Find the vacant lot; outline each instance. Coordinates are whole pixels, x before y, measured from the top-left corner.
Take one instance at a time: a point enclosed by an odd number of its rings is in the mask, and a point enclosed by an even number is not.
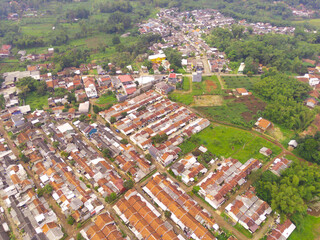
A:
[[[191,106],[222,106],[223,104],[223,97],[219,95],[203,95],[199,96],[194,96],[194,104]]]
[[[208,77],[203,77],[202,82],[193,82],[192,85],[192,93],[187,91],[191,88],[189,87],[187,82],[187,78],[184,78],[183,85],[183,89],[186,91],[176,91],[172,92],[169,96],[172,101],[179,102],[188,105],[194,103],[194,96],[209,95],[216,94],[220,94],[220,92],[221,88],[217,77],[215,76],[212,76]]]
[[[232,89],[237,88],[246,88],[248,91],[253,89],[253,84],[260,79],[260,77],[256,77],[238,76],[224,76],[222,77],[225,83],[227,89],[228,88]]]
[[[237,159],[243,163],[252,158],[256,158],[262,160],[267,159],[258,151],[264,146],[272,149],[275,155],[279,154],[282,150],[280,148],[262,138],[256,136],[251,133],[237,129],[232,128],[223,126],[217,126],[211,125],[199,133],[193,136],[180,145],[183,155],[191,151],[198,146],[203,145],[207,147],[209,151],[218,156],[227,158],[229,157],[233,157]]]
[[[197,111],[198,110],[202,112],[208,116],[220,121],[228,122],[239,125],[249,126],[249,124],[252,120],[256,120],[257,115],[258,111],[262,112],[267,104],[262,101],[254,96],[244,96],[238,98],[230,95],[224,97],[224,104],[220,106],[207,106],[201,105],[197,107]]]
[[[47,108],[48,106],[48,99],[49,95],[40,96],[35,92],[31,92],[30,94],[29,92],[25,101],[26,106],[27,105],[30,105],[31,110],[34,111],[36,109],[40,109]]]
[[[308,216],[304,217],[303,221],[301,221],[301,225],[299,226],[300,230],[296,229],[294,231],[290,236],[288,239],[289,240],[300,240],[302,239],[315,240],[320,238],[320,218],[314,217],[315,216],[306,215]]]
[[[116,97],[112,94],[110,95],[106,93],[106,94],[101,95],[99,98],[98,100],[97,98],[96,104],[103,105],[117,102],[117,101]]]

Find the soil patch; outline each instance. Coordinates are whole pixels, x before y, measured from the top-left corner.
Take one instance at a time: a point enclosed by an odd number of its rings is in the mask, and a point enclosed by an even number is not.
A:
[[[286,138],[283,135],[283,134],[279,127],[275,127],[269,130],[268,131],[269,134],[278,141],[282,141]]]
[[[258,111],[263,111],[265,108],[267,104],[261,100],[252,95],[250,96],[243,96],[235,99],[233,102],[238,103],[242,103],[246,105],[249,110],[248,112],[245,112],[241,114],[244,119],[248,122],[251,120],[252,120],[253,116],[257,114]]]
[[[206,90],[208,93],[213,91],[213,90],[217,89],[217,86],[215,82],[214,84],[214,82],[210,80],[206,80],[205,82],[206,86]]]
[[[301,133],[302,136],[309,135],[313,135],[318,131],[320,131],[320,114],[317,114],[314,121],[311,124],[307,129],[307,130]]]

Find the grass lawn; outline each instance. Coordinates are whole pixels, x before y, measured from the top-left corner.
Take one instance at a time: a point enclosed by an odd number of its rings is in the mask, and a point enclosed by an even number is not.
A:
[[[257,77],[237,76],[222,76],[223,79],[226,84],[226,87],[231,89],[238,88],[245,88],[248,90],[252,90],[254,82],[258,81],[260,78],[261,77]]]
[[[210,152],[220,157],[222,156],[226,158],[231,157],[237,159],[241,162],[244,163],[251,158],[256,158],[260,160],[266,160],[266,157],[259,153],[259,150],[264,146],[269,148],[273,151],[275,155],[280,153],[281,149],[273,144],[262,138],[256,136],[251,133],[229,127],[211,125],[205,129],[184,142],[179,146],[182,150],[182,154],[185,154],[192,151],[192,150],[201,145],[206,146]]]
[[[34,111],[36,109],[42,109],[48,106],[48,95],[40,96],[35,92],[33,92],[28,94],[26,99],[25,102],[26,105],[30,105],[31,110]]]
[[[112,103],[118,102],[117,101],[116,97],[112,94],[113,95],[104,94],[103,95],[99,97],[99,99],[95,102],[98,104],[102,105]]]
[[[241,225],[238,223],[233,227],[236,229],[248,238],[252,238],[253,236],[251,232],[250,232]]]
[[[315,240],[320,238],[320,217],[317,217],[319,218],[309,215],[307,215],[302,222],[302,226],[300,226],[298,227],[302,229],[301,230],[295,229],[288,239],[289,240],[303,240],[301,239],[309,240]]]
[[[189,91],[190,89],[190,78],[188,77],[183,77],[183,83],[182,87],[184,91]]]

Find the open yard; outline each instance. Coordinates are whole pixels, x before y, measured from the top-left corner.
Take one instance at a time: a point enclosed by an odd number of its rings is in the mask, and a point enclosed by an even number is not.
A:
[[[228,122],[239,125],[249,126],[250,121],[255,120],[258,111],[262,112],[267,104],[262,101],[254,96],[245,96],[237,98],[233,96],[225,96],[224,98],[223,105],[219,106],[205,106],[203,105],[195,108],[208,116],[220,121]]]
[[[101,95],[98,99],[97,98],[96,104],[103,105],[117,102],[117,101],[116,97],[112,94],[113,95],[110,95],[106,93],[106,94]]]
[[[302,240],[300,239],[316,240],[320,238],[320,220],[319,216],[318,218],[313,216],[307,215],[308,216],[304,217],[303,221],[301,221],[301,225],[299,226],[300,230],[299,232],[299,229],[295,229],[288,239],[289,240]]]
[[[239,88],[245,88],[249,91],[253,89],[253,84],[260,79],[260,77],[256,77],[238,76],[223,76],[222,79],[224,80],[226,88],[232,89]]]
[[[182,103],[188,105],[194,103],[194,96],[207,95],[217,94],[221,94],[221,87],[219,83],[218,78],[215,76],[211,76],[209,77],[203,77],[202,82],[193,82],[192,85],[192,92],[188,92],[188,85],[185,80],[187,79],[185,78],[184,77],[183,89],[186,91],[176,91],[172,92],[169,96],[171,100]]]
[[[275,156],[281,152],[281,148],[278,147],[264,139],[256,136],[251,133],[242,130],[236,129],[230,127],[210,125],[210,126],[199,133],[193,136],[180,145],[183,155],[191,151],[197,147],[203,145],[207,147],[209,151],[218,156],[227,158],[232,157],[239,160],[240,162],[244,163],[251,158],[256,158],[262,160],[267,160],[259,151],[262,147],[266,147],[271,148]]]
[[[26,106],[27,105],[30,105],[32,111],[34,111],[36,109],[42,109],[48,107],[48,95],[40,96],[35,92],[31,92],[30,94],[29,92],[25,101]]]

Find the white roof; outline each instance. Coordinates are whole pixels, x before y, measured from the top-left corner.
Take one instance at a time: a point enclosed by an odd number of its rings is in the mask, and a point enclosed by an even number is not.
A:
[[[295,140],[290,140],[288,144],[290,146],[297,147],[298,145],[297,141]]]
[[[81,103],[79,105],[79,110],[78,108],[79,112],[84,113],[88,113],[89,111],[90,104],[89,101],[85,101],[87,102]]]
[[[31,111],[30,105],[27,105],[23,106],[19,106],[19,110],[20,110],[22,114],[25,114]]]
[[[150,60],[160,58],[166,58],[166,55],[164,54],[158,54],[154,55],[151,55],[147,58]]]
[[[48,181],[49,179],[50,178],[46,175],[42,175],[40,178],[41,182],[44,183]]]
[[[58,129],[61,133],[65,133],[65,132],[73,130],[73,127],[68,123],[66,123],[57,127]]]

